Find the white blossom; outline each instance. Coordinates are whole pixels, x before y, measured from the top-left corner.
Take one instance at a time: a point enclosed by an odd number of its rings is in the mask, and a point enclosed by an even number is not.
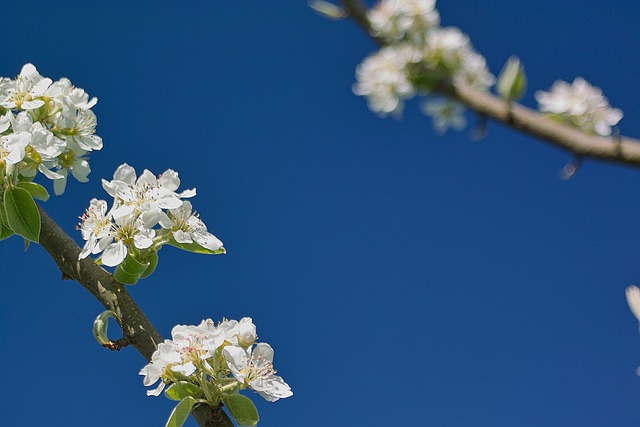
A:
[[[409,67],[421,59],[419,51],[415,48],[407,44],[387,46],[366,58],[356,69],[356,76],[357,82],[353,88],[354,94],[366,97],[369,108],[374,112],[382,116],[392,113],[398,114],[402,112],[404,100],[409,99],[415,95],[416,89],[409,78]]]
[[[593,86],[581,77],[576,77],[572,84],[559,80],[552,85],[550,92],[540,91],[535,92],[535,98],[538,102],[538,109],[561,118],[570,124],[588,133],[593,133],[603,136],[609,136],[612,132],[611,127],[616,125],[624,115],[621,110],[610,106],[607,98],[603,96],[601,89]]]
[[[229,369],[237,381],[244,387],[248,387],[256,391],[265,399],[271,402],[294,395],[288,384],[280,377],[275,375],[276,371],[273,366],[273,358],[274,352],[270,345],[265,343],[257,343],[253,349],[250,348],[246,349],[234,346],[228,346],[223,348],[223,354],[228,363]]]
[[[30,110],[38,108],[45,104],[44,100],[40,99],[52,83],[51,79],[42,77],[33,65],[29,63],[24,65],[19,76],[13,81],[6,81],[2,83],[3,88],[0,92],[2,96],[0,99],[0,105],[5,108],[12,109],[16,108],[26,110]]]
[[[463,129],[466,127],[467,121],[465,115],[465,109],[462,104],[453,100],[444,98],[436,98],[426,101],[422,106],[422,111],[428,116],[432,118],[434,129],[438,134],[444,134],[450,127],[458,131]]]
[[[80,182],[87,182],[90,169],[86,155],[90,151],[101,150],[103,140],[95,134],[96,116],[90,109],[98,102],[96,98],[90,99],[84,90],[73,86],[68,79],[63,78],[56,82],[41,76],[33,64],[26,64],[16,79],[0,78],[0,106],[9,110],[0,119],[0,133],[4,133],[1,143],[0,158],[6,158],[9,163],[19,159],[11,169],[4,172],[28,178],[34,178],[38,171],[54,181],[54,190],[57,195],[64,193],[69,172]]]
[[[224,244],[216,237],[207,231],[207,227],[199,218],[196,213],[192,212],[192,204],[188,201],[183,201],[183,205],[178,208],[169,210],[172,224],[171,228],[174,239],[179,243],[184,243],[189,244],[195,242],[199,245],[212,251],[218,251]]]
[[[390,42],[398,42],[406,40],[416,44],[420,44],[424,42],[424,38],[428,31],[438,26],[440,21],[439,13],[435,8],[435,0],[382,0],[367,11],[367,17],[370,24],[370,31],[372,35],[382,38]]]

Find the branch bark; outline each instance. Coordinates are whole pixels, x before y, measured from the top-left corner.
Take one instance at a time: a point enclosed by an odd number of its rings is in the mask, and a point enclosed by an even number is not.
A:
[[[627,137],[603,137],[587,134],[573,127],[559,123],[534,110],[519,104],[514,103],[510,106],[501,98],[489,92],[482,91],[461,83],[442,82],[437,91],[462,103],[479,114],[492,119],[505,125],[540,139],[552,145],[574,154],[576,157],[593,159],[640,167],[640,140]],[[366,17],[367,8],[360,0],[341,0],[342,5],[352,19],[361,26],[377,45],[384,45],[384,40],[371,36],[369,23]]]
[[[158,332],[127,291],[124,285],[120,283],[108,272],[99,266],[93,261],[87,258],[78,260],[80,249],[72,238],[65,233],[46,213],[42,208],[38,206],[41,219],[41,226],[40,243],[53,259],[62,273],[63,278],[75,280],[94,296],[105,308],[114,311],[118,317],[118,322],[126,339],[136,348],[145,359],[149,361],[158,344],[162,342],[163,338]],[[224,411],[220,408],[212,408],[206,405],[199,405],[193,410],[192,414],[201,427],[233,427],[232,423]]]

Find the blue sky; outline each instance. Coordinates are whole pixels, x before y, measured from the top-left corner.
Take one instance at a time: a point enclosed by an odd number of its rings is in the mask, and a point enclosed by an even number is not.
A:
[[[168,336],[173,324],[196,324],[202,319],[253,317],[260,339],[275,347],[275,367],[295,391],[294,397],[271,404],[255,396],[263,426],[376,426],[399,425],[452,426],[637,426],[640,422],[640,379],[634,373],[640,362],[640,335],[624,299],[624,287],[640,281],[639,173],[636,169],[587,161],[573,180],[561,181],[558,174],[571,156],[491,122],[486,139],[472,143],[468,131],[437,136],[415,102],[409,102],[402,120],[377,118],[351,90],[355,66],[376,47],[352,21],[330,22],[314,14],[303,2],[272,3],[258,2],[61,2],[15,1],[4,24],[6,39],[0,66],[0,75],[15,76],[28,61],[53,80],[64,76],[100,100],[94,109],[105,149],[92,155],[90,183],[70,182],[67,193],[46,203],[47,212],[80,243],[75,225],[92,197],[107,197],[99,183],[124,162],[159,173],[170,167],[179,172],[184,188],[198,187],[193,203],[212,232],[224,241],[228,255],[208,257],[164,249],[156,273],[129,290],[162,334]],[[1,395],[4,425],[163,426],[173,406],[165,397],[147,397],[138,371],[146,363],[133,348],[115,354],[100,348],[91,335],[92,321],[103,308],[77,284],[62,280],[49,256],[37,245],[24,252],[22,242],[15,238],[0,243],[0,361],[5,368]],[[636,2],[556,1],[521,2],[438,1],[443,24],[461,27],[496,74],[511,54],[519,55],[527,70],[530,88],[523,102],[533,107],[533,91],[579,75],[603,89],[613,106],[623,109],[622,134],[640,137],[638,68],[640,4]]]

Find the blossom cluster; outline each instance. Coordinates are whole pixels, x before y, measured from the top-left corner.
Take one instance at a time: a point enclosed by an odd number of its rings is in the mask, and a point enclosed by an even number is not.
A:
[[[222,242],[209,232],[197,214],[193,212],[191,203],[184,199],[193,197],[196,193],[195,188],[177,193],[180,182],[178,173],[169,169],[157,177],[147,169],[138,178],[134,168],[125,163],[119,166],[115,172],[111,181],[102,180],[103,189],[114,199],[109,211],[105,200],[92,199],[89,207],[81,218],[79,229],[86,242],[79,255],[79,259],[102,253],[100,259],[103,264],[111,267],[120,265],[129,255],[139,262],[149,262],[150,257],[157,256],[157,251],[166,243],[192,252],[211,253],[225,253]]]
[[[190,396],[202,402],[217,407],[220,401],[225,401],[226,396],[236,394],[241,390],[248,388],[255,391],[268,401],[272,402],[294,395],[290,387],[276,372],[273,366],[274,351],[268,343],[256,343],[257,333],[251,318],[245,317],[239,321],[226,319],[216,325],[211,319],[205,319],[198,325],[176,325],[172,331],[172,339],[159,344],[149,363],[139,373],[144,376],[143,382],[144,386],[151,386],[160,381],[156,389],[146,391],[149,396],[158,396],[166,387],[176,384],[189,386]]]
[[[612,132],[611,127],[616,125],[623,118],[623,113],[620,109],[612,108],[600,88],[593,86],[581,77],[576,77],[572,84],[558,80],[552,86],[550,92],[542,91],[537,91],[534,96],[538,103],[538,109],[562,120],[586,132],[603,136],[609,136]]]
[[[495,83],[495,77],[488,71],[485,58],[476,52],[472,46],[468,36],[455,27],[439,27],[439,15],[435,7],[435,0],[383,0],[370,9],[367,15],[372,35],[385,40],[386,46],[368,57],[356,68],[356,83],[353,88],[355,94],[366,97],[369,108],[378,115],[399,114],[403,111],[404,102],[417,94],[428,94],[441,82],[464,83],[485,91]],[[458,116],[450,118],[440,113],[434,119],[434,125],[442,132],[453,122],[456,126],[465,120],[457,117],[465,111],[453,101],[447,100],[446,112],[456,112]],[[436,105],[441,106],[444,100],[436,100]],[[423,110],[431,111],[435,109],[431,107]]]
[[[91,98],[83,89],[75,87],[68,79],[62,78],[55,82],[48,78],[41,76],[33,64],[25,64],[16,79],[0,78],[0,175],[14,183],[20,180],[31,180],[39,172],[54,181],[54,192],[59,195],[64,192],[69,172],[80,182],[86,182],[90,169],[87,157],[89,152],[102,149],[103,144],[102,139],[95,134],[96,116],[90,109],[97,103],[97,98]]]

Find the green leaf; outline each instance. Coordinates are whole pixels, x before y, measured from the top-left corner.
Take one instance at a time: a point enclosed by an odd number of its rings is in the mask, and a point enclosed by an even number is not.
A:
[[[192,397],[196,399],[200,397],[203,393],[201,389],[197,385],[187,382],[178,382],[173,384],[165,390],[165,396],[170,399],[178,401],[183,399],[187,397]]]
[[[254,426],[258,423],[259,419],[258,411],[252,401],[244,395],[238,394],[232,394],[228,395],[224,395],[222,399],[231,416],[239,426]]]
[[[145,278],[151,275],[155,270],[157,266],[158,262],[158,255],[157,251],[153,249],[148,249],[144,259],[149,263],[146,269],[139,278]]]
[[[149,266],[149,262],[142,262],[135,259],[130,252],[118,266],[114,272],[114,277],[121,283],[128,285],[133,285],[140,279]]]
[[[8,225],[15,233],[33,242],[38,242],[40,233],[41,223],[40,216],[36,205],[31,195],[26,190],[16,187],[16,188],[6,188],[4,195],[5,212]]]
[[[4,225],[7,228],[9,228],[8,225],[4,203],[3,199],[0,199],[0,225]]]
[[[33,182],[22,181],[17,183],[17,187],[21,188],[27,191],[34,198],[45,202],[50,198],[49,194],[45,188],[41,185]]]
[[[12,236],[14,234],[12,230],[4,225],[0,224],[0,241]]]
[[[174,409],[171,414],[166,424],[166,427],[181,427],[185,422],[189,416],[193,407],[195,403],[195,399],[191,397],[187,397],[180,401]]]
[[[525,92],[527,84],[526,73],[525,75],[524,67],[517,56],[511,56],[503,68],[498,78],[496,89],[499,95],[508,101],[516,101],[522,98]]]
[[[177,243],[173,237],[169,240],[168,244],[175,247],[194,253],[203,254],[226,254],[226,249],[223,247],[215,251],[205,248],[201,246],[196,243]]]

